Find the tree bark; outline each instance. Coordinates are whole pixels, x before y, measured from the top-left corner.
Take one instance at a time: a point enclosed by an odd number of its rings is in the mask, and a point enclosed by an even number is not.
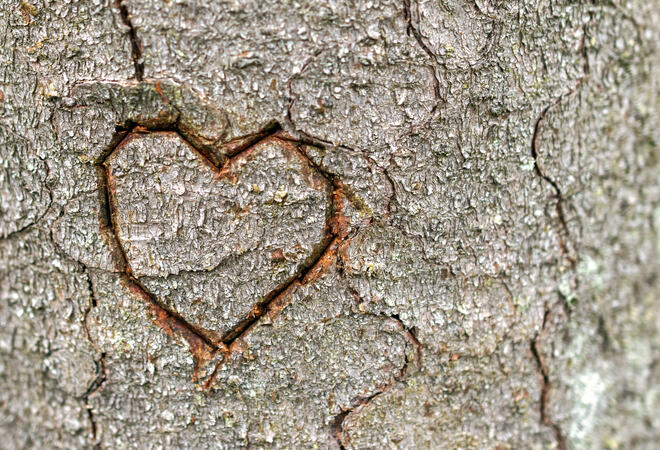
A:
[[[94,2],[1,0],[0,103],[0,415],[1,448],[572,448],[654,448],[660,440],[660,292],[659,61],[660,6],[653,0],[571,2],[567,1],[295,1],[99,0]]]

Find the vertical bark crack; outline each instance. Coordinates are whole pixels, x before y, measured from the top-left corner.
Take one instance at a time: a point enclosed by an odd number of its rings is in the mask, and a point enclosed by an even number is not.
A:
[[[539,144],[541,125],[551,108],[559,103],[564,96],[560,96],[555,101],[544,108],[535,122],[532,137],[530,151],[531,149],[531,155],[534,160],[534,170],[536,174],[548,184],[549,184],[554,192],[554,196],[556,200],[555,209],[560,227],[562,233],[566,239],[570,239],[570,233],[566,218],[565,209],[565,198],[558,183],[544,172],[541,167],[539,160]],[[562,237],[560,237],[560,248],[563,253],[574,267],[576,262],[574,257],[570,254]]]
[[[582,27],[583,32],[578,50],[582,59],[582,76],[576,81],[574,85],[565,92],[558,96],[550,103],[542,109],[534,124],[530,148],[530,152],[534,162],[534,172],[552,188],[556,202],[555,208],[561,233],[568,242],[572,241],[571,234],[568,224],[566,214],[566,198],[558,182],[547,174],[540,165],[539,146],[542,125],[550,111],[564,99],[578,92],[579,88],[587,81],[590,75],[590,68],[588,56],[587,43],[589,20]],[[577,248],[573,242],[573,249],[569,249],[561,236],[559,244],[561,252],[567,259],[571,265],[571,269],[575,270],[577,262]]]
[[[349,414],[355,408],[352,408],[341,412],[335,416],[331,424],[330,431],[331,438],[333,439],[337,446],[340,450],[344,450],[347,448],[344,442],[345,440],[343,428],[343,423],[346,418]]]
[[[567,450],[566,438],[559,424],[552,420],[548,410],[551,390],[552,386],[547,366],[541,351],[539,338],[547,326],[551,311],[546,307],[544,314],[543,323],[541,330],[530,342],[530,349],[536,364],[539,377],[541,380],[541,392],[539,400],[539,405],[540,420],[542,424],[550,428],[553,432],[559,450]]]
[[[547,117],[550,111],[564,99],[577,93],[583,84],[587,82],[590,76],[591,69],[589,64],[587,44],[589,18],[582,28],[583,32],[578,50],[582,59],[582,75],[571,88],[554,99],[551,103],[544,107],[534,123],[530,148],[530,152],[534,162],[534,173],[552,188],[556,200],[555,209],[560,230],[559,244],[561,254],[570,262],[570,268],[574,274],[574,282],[577,287],[578,281],[576,273],[578,256],[578,250],[576,242],[571,242],[572,248],[568,248],[563,238],[572,241],[571,234],[566,215],[566,198],[560,187],[559,182],[548,175],[543,169],[540,163],[539,150],[539,144],[543,122]],[[541,381],[541,392],[539,403],[540,422],[552,430],[559,449],[563,450],[567,448],[566,437],[559,423],[553,420],[549,411],[550,396],[552,388],[548,367],[545,361],[541,346],[541,339],[548,326],[548,323],[552,313],[552,308],[546,305],[541,329],[530,342],[530,350],[536,363],[538,375]],[[563,301],[564,307],[568,308],[567,302]]]
[[[80,398],[84,404],[90,425],[90,429],[92,441],[95,448],[100,448],[98,432],[98,425],[94,411],[90,403],[90,397],[102,388],[107,378],[106,353],[101,351],[96,342],[92,339],[88,325],[88,318],[93,308],[97,306],[96,294],[90,272],[88,267],[82,264],[90,295],[89,305],[84,312],[83,321],[83,326],[87,339],[100,356],[95,362],[95,369],[96,375],[86,390]]]
[[[130,13],[127,7],[122,0],[114,0],[116,8],[118,8],[122,22],[128,29],[128,34],[131,45],[131,55],[133,62],[135,72],[135,76],[138,81],[142,81],[144,76],[144,67],[141,42],[138,37],[136,29],[132,23]]]
[[[387,213],[390,224],[393,222],[392,217],[393,210],[393,206],[397,198],[396,185],[390,173],[390,171],[394,163],[394,153],[390,158],[390,163],[388,167],[383,169],[383,174],[386,180],[389,185],[391,192],[386,205],[385,209]]]
[[[409,36],[411,35],[419,46],[428,56],[432,62],[431,72],[433,79],[434,98],[436,99],[436,103],[431,111],[431,117],[433,115],[443,100],[441,95],[439,78],[434,67],[443,67],[446,71],[446,67],[443,66],[435,54],[424,41],[421,33],[414,23],[413,18],[413,12],[411,2],[411,0],[403,0],[404,16],[407,22],[407,32]]]

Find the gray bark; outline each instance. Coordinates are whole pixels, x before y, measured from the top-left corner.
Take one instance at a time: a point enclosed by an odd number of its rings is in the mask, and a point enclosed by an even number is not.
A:
[[[571,2],[567,0],[314,1],[72,0],[0,1],[0,405],[1,448],[631,448],[656,448],[660,439],[660,278],[660,165],[659,4],[653,0]]]

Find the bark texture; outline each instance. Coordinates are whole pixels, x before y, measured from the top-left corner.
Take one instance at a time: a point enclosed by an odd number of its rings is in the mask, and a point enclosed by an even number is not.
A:
[[[660,438],[660,163],[659,4],[654,0],[607,1],[385,0],[241,0],[208,2],[192,0],[0,0],[0,448],[559,448],[657,448]]]

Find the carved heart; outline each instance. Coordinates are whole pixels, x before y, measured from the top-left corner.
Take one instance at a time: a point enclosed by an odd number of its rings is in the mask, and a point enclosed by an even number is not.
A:
[[[327,222],[332,210],[331,186],[290,143],[275,137],[267,138],[231,159],[221,168],[217,168],[174,132],[159,132],[145,134],[131,133],[106,160],[110,198],[117,235],[132,274],[166,305],[190,322],[219,336],[227,332],[249,313],[251,308],[294,278],[317,257],[327,244]]]

